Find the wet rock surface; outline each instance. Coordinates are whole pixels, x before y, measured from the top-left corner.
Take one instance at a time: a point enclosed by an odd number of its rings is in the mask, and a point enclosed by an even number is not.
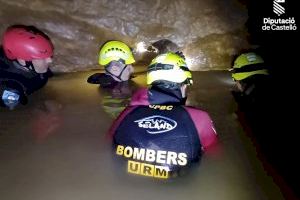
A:
[[[226,0],[222,1],[212,0],[206,1],[158,0],[148,1],[132,0],[128,1],[114,0],[83,0],[73,1],[63,0],[59,1],[25,0],[12,0],[8,1],[0,0],[0,29],[1,35],[6,27],[15,24],[33,25],[41,29],[51,37],[55,46],[55,62],[52,71],[59,72],[82,71],[98,68],[97,57],[99,48],[105,41],[113,39],[121,40],[133,47],[139,42],[143,41],[147,46],[161,40],[168,40],[175,44],[175,49],[182,50],[192,64],[192,70],[227,69],[230,65],[232,56],[240,50],[249,47],[246,37],[247,33],[244,25],[247,20],[247,8],[236,0]],[[145,56],[136,53],[137,61],[148,62],[155,54],[151,53]],[[166,49],[174,50],[174,45],[169,48],[167,43]]]

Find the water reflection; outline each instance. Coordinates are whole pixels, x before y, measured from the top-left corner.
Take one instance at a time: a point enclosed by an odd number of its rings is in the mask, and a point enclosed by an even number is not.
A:
[[[34,109],[32,114],[31,129],[32,136],[33,136],[36,143],[42,143],[49,137],[57,131],[62,124],[63,120],[61,111],[63,107],[61,106],[63,105],[53,100],[47,100],[42,104]]]
[[[99,92],[100,92],[102,96],[101,103],[105,112],[110,115],[113,119],[115,119],[129,103],[131,99],[131,97],[136,89],[138,88],[135,82],[131,81],[128,81],[124,82],[120,82],[112,86],[108,87],[99,87]]]
[[[209,200],[265,200],[269,199],[276,200],[284,199],[278,188],[273,182],[272,178],[267,175],[256,156],[256,152],[251,142],[245,135],[234,114],[236,106],[230,92],[230,87],[219,80],[231,75],[226,72],[194,72],[193,76],[195,81],[189,92],[191,96],[191,104],[205,108],[211,115],[219,134],[221,148],[212,153],[208,152],[202,156],[201,164],[187,174],[170,182],[164,182],[129,176],[114,162],[110,143],[105,142],[105,135],[113,120],[108,113],[104,112],[101,102],[105,97],[105,91],[85,82],[90,73],[77,73],[58,76],[51,80],[45,88],[34,95],[26,107],[21,107],[11,112],[7,110],[0,110],[0,183],[1,199],[26,200],[80,200],[119,199],[120,197],[124,200],[139,199],[150,200],[154,199],[173,200],[185,199],[194,200],[204,199]],[[39,133],[45,132],[45,136],[39,136],[37,140],[43,142],[37,143],[31,138],[35,131],[31,126],[36,123],[40,125],[44,123],[51,123],[40,129]],[[130,89],[117,89],[113,92],[108,90],[108,95],[124,98]],[[45,99],[55,99],[56,105],[42,106]],[[133,81],[144,84],[144,75],[139,75]],[[53,116],[52,120],[45,120]]]

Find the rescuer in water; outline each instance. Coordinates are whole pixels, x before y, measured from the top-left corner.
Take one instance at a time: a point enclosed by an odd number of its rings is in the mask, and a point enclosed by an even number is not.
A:
[[[125,107],[129,104],[132,94],[135,89],[135,84],[133,81],[129,81],[134,70],[131,64],[135,62],[131,49],[124,43],[120,41],[107,41],[101,48],[99,54],[99,64],[104,66],[105,73],[96,73],[92,75],[88,78],[87,82],[93,84],[99,84],[100,86],[99,90],[103,97],[101,101],[104,111],[108,113],[112,118],[116,118]]]
[[[164,53],[154,58],[148,68],[147,77],[147,82],[149,89],[141,89],[134,94],[132,98],[131,103],[119,116],[110,129],[109,136],[113,143],[114,153],[119,158],[126,162],[127,172],[147,176],[151,176],[157,178],[167,178],[176,177],[181,170],[200,160],[202,153],[216,142],[217,135],[211,119],[207,112],[192,107],[184,106],[186,95],[187,86],[192,84],[192,75],[186,64],[184,57],[172,52]]]
[[[101,48],[99,54],[99,61],[98,59],[100,65],[104,66],[105,73],[97,73],[92,75],[88,78],[87,82],[93,84],[100,84],[100,87],[111,87],[121,82],[127,81],[131,78],[131,74],[132,74],[134,70],[131,64],[135,62],[131,49],[124,43],[120,41],[107,41]]]
[[[49,68],[49,65],[52,61],[54,47],[48,36],[33,26],[16,25],[14,26],[8,27],[4,33],[2,40],[2,45],[0,49],[0,106],[6,107],[13,109],[19,104],[27,104],[27,95],[28,95],[41,88],[47,83],[48,79],[52,74]]]
[[[246,107],[250,109],[257,108],[261,106],[260,104],[266,103],[265,100],[268,95],[266,94],[270,89],[269,82],[270,84],[270,78],[268,70],[266,65],[262,57],[257,54],[253,52],[247,52],[249,53],[244,53],[238,56],[234,61],[233,67],[230,69],[232,78],[235,82],[236,88],[232,93],[242,109],[246,108]]]

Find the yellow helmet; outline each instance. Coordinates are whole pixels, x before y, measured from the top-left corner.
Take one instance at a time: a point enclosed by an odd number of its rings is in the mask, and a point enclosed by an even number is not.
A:
[[[233,80],[237,81],[245,79],[253,75],[258,74],[268,75],[268,72],[262,64],[264,63],[264,61],[261,56],[260,56],[253,52],[249,52],[251,53],[245,53],[238,56],[234,62],[233,71],[232,76]]]
[[[190,71],[187,66],[185,59],[176,54],[172,52],[168,52],[168,53],[158,55],[157,57],[153,59],[148,68],[147,79],[147,84],[150,85],[154,82],[160,80],[164,81],[168,81],[176,83],[185,83],[189,85],[193,84],[192,83],[192,75]]]
[[[125,64],[131,64],[135,62],[131,49],[124,43],[120,41],[110,41],[106,43],[105,43],[100,50],[99,55],[99,60],[98,60],[100,65],[106,65],[112,61],[117,61],[121,59],[125,61]]]

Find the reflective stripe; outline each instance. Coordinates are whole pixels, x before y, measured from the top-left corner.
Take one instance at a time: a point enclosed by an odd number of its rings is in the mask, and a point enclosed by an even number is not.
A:
[[[171,70],[166,70],[152,71],[148,73],[147,80],[147,84],[150,84],[157,80],[164,80],[177,83],[183,83],[187,78],[191,78],[191,73],[186,71],[182,71],[181,69],[173,69]]]
[[[268,75],[268,74],[267,70],[256,70],[258,71],[246,72],[240,73],[236,73],[232,74],[232,78],[235,80],[240,81],[238,80],[242,80],[256,74],[259,74]]]

